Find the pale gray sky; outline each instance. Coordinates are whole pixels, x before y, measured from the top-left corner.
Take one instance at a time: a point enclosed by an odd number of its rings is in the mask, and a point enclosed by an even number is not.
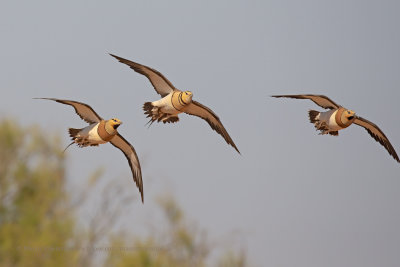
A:
[[[69,106],[31,99],[35,97],[52,97],[76,100],[88,103],[104,118],[118,117],[125,123],[118,130],[134,145],[143,164],[145,206],[138,201],[127,216],[133,232],[140,231],[155,209],[155,197],[165,191],[172,191],[188,215],[217,238],[238,230],[254,266],[355,267],[398,266],[400,242],[400,165],[360,127],[354,126],[340,133],[339,137],[319,136],[307,119],[307,109],[322,110],[310,101],[269,98],[273,94],[311,93],[327,95],[337,102],[379,125],[400,154],[400,90],[399,15],[400,1],[276,1],[110,1],[1,1],[0,6],[0,91],[0,117],[13,116],[25,125],[36,124],[61,134],[66,145],[69,141],[66,128],[85,126]],[[179,89],[193,91],[194,99],[213,109],[220,118],[241,152],[241,157],[201,119],[180,115],[180,122],[174,125],[155,124],[149,129],[143,126],[147,121],[141,107],[144,102],[159,98],[146,78],[113,59],[106,53],[113,53],[160,70]],[[81,150],[75,147],[68,149],[69,179],[80,182],[98,166],[106,166],[106,179],[122,179],[134,194],[139,194],[131,179],[128,165],[122,154],[109,144],[100,147]]]

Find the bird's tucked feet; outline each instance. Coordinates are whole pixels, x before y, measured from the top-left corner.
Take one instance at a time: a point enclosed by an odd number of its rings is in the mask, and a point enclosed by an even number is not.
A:
[[[69,130],[68,131],[72,141],[77,144],[77,146],[81,147],[85,147],[91,145],[92,145],[87,139],[80,136],[79,133],[84,129],[79,129],[69,128]]]
[[[315,127],[317,131],[320,131],[319,135],[332,134],[329,132],[329,128],[325,122],[321,122],[319,119],[320,115],[320,112],[313,110],[309,110],[309,118],[311,123],[314,124]]]
[[[337,131],[330,131],[329,134],[333,136],[338,136],[339,134],[339,132]]]
[[[146,102],[143,106],[144,113],[148,116],[146,117],[151,119],[149,120],[148,125],[150,123],[149,127],[150,127],[152,123],[156,121],[158,122],[169,123],[173,123],[179,121],[179,118],[175,115],[168,114],[161,111],[159,107],[155,106],[150,102]]]
[[[319,135],[323,135],[328,134],[330,133],[329,128],[326,124],[325,122],[320,122],[319,120],[314,123],[315,128],[320,131]]]
[[[170,115],[166,116],[168,117],[163,118],[163,120],[162,120],[164,124],[167,123],[174,123],[179,121],[179,117],[178,116]]]

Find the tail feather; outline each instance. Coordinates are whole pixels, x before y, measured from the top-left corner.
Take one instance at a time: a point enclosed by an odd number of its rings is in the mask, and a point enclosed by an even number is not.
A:
[[[143,110],[146,112],[144,112],[147,116],[148,117],[152,117],[153,113],[152,111],[153,107],[152,103],[150,102],[145,102],[143,106]]]
[[[74,141],[70,143],[63,151],[63,154],[67,149],[68,148],[73,144],[76,142]]]
[[[319,116],[320,112],[313,110],[309,110],[309,118],[311,123],[315,123],[318,122],[317,116]]]
[[[148,115],[146,117],[151,119],[145,124],[148,125],[148,128],[152,125],[155,120],[156,122],[156,118],[153,113],[153,107],[154,107],[151,102],[145,102],[143,106],[144,114]]]
[[[76,137],[76,136],[82,129],[69,128],[68,131],[71,138],[73,141]]]

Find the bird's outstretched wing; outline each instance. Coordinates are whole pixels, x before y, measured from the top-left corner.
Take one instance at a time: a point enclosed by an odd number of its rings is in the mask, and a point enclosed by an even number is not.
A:
[[[222,136],[228,144],[235,148],[236,151],[240,154],[239,150],[238,149],[231,138],[219,119],[218,117],[212,110],[196,101],[192,101],[191,103],[184,107],[183,111],[188,114],[191,115],[197,116],[207,121],[213,130],[214,130]]]
[[[141,169],[138,157],[133,146],[119,134],[118,134],[112,138],[110,142],[111,144],[119,149],[123,152],[127,159],[130,166],[132,172],[133,178],[140,192],[141,196],[142,202],[144,202],[143,191],[143,183],[142,178]]]
[[[163,97],[167,95],[171,92],[176,89],[170,81],[159,72],[156,70],[146,66],[134,62],[117,56],[112,54],[109,54],[112,56],[118,60],[118,61],[127,65],[132,69],[137,72],[141,74],[146,76],[149,80],[158,94],[159,94]]]
[[[68,100],[62,100],[54,98],[34,98],[37,99],[42,99],[51,100],[74,107],[76,114],[83,120],[90,124],[99,122],[103,119],[88,105],[80,102]]]
[[[322,95],[316,95],[309,94],[305,95],[274,95],[271,97],[280,98],[287,98],[304,99],[308,99],[312,101],[316,104],[323,108],[328,109],[336,109],[340,107],[341,106],[337,104],[326,96]]]
[[[389,141],[389,140],[385,135],[379,128],[378,126],[371,122],[361,117],[357,116],[354,121],[354,123],[365,128],[370,135],[385,148],[394,159],[400,163],[400,160],[395,150]]]

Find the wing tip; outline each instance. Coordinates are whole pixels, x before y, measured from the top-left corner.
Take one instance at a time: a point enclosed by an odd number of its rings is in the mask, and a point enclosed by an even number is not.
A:
[[[292,98],[298,95],[271,95],[271,97],[278,98]]]
[[[48,100],[56,101],[59,101],[59,99],[53,98],[47,98],[37,97],[35,97],[31,99],[35,99]]]
[[[119,61],[121,61],[122,58],[111,53],[108,53],[109,55],[113,57]]]
[[[400,162],[400,160],[395,150],[394,149],[393,147],[393,152],[392,156],[399,164]]]
[[[240,156],[242,156],[241,152],[239,150],[236,146],[235,144],[231,144],[232,147],[238,152]]]

